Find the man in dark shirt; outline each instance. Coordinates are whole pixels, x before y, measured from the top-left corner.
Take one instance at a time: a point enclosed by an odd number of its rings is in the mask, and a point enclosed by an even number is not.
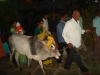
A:
[[[56,27],[59,21],[58,20],[56,16],[56,13],[54,12],[52,12],[50,18],[48,20],[49,30],[53,36],[55,41],[57,41],[56,38],[57,40],[56,31]]]
[[[57,32],[58,44],[58,49],[61,50],[62,50],[62,51],[60,51],[61,56],[60,57],[57,61],[57,63],[62,63],[62,60],[63,52],[62,48],[63,50],[63,47],[67,47],[67,44],[62,36],[62,32],[65,25],[65,22],[68,16],[69,15],[65,12],[63,12],[59,15],[61,15],[60,21],[57,25]],[[69,51],[69,48],[66,49],[67,55]]]

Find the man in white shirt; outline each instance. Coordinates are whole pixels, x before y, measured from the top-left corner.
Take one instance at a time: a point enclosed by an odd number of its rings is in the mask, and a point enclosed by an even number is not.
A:
[[[48,27],[48,14],[46,12],[43,16],[43,23],[44,21],[43,26],[46,30],[48,33],[49,28]]]
[[[81,56],[77,53],[77,49],[81,46],[81,35],[85,32],[90,32],[90,30],[89,29],[85,30],[82,30],[79,24],[79,20],[78,22],[80,16],[80,12],[78,10],[74,10],[72,15],[72,19],[70,19],[70,20],[66,22],[65,27],[64,27],[62,35],[65,41],[68,45],[68,46],[70,49],[69,53],[66,59],[64,67],[66,69],[70,69],[70,67],[73,61],[77,62],[76,63],[79,67],[83,74],[84,75],[90,75],[88,73],[88,69],[84,66],[81,60]]]

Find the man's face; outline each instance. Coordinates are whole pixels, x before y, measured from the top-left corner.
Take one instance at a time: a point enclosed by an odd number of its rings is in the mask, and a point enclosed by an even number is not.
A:
[[[62,17],[64,22],[65,20],[66,22],[66,20],[68,16],[67,14]]]
[[[76,12],[72,15],[73,17],[76,21],[79,20],[80,16],[80,13],[78,12]]]
[[[41,23],[37,23],[39,27],[42,27],[43,25],[43,21],[39,22]]]
[[[100,17],[100,9],[97,14],[98,17]]]
[[[46,20],[48,18],[48,14],[47,13],[44,17]]]
[[[15,22],[11,25],[15,28],[17,23]]]
[[[52,17],[55,17],[57,15],[54,13],[52,13]]]

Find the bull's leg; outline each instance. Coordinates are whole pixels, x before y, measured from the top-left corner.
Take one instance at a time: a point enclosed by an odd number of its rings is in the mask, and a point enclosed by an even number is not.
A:
[[[28,74],[31,75],[30,70],[31,64],[31,60],[33,59],[28,59]]]
[[[31,67],[31,63],[32,59],[29,59],[29,65],[28,63],[29,69]]]
[[[14,52],[13,50],[10,54],[10,67],[12,67],[12,61],[13,63],[12,59]]]
[[[22,69],[19,63],[18,59],[19,53],[16,51],[15,57],[17,64],[20,69],[21,71]]]
[[[42,62],[43,61],[39,60],[39,63],[44,74],[45,75],[46,75],[45,71],[44,71]]]

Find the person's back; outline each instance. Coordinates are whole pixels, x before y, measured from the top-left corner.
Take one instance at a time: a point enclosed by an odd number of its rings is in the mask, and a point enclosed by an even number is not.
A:
[[[96,29],[96,32],[97,36],[100,36],[100,8],[97,12],[97,16],[93,19],[93,27],[97,28]]]
[[[100,9],[99,9],[96,11],[97,15],[93,20],[93,26],[94,36],[95,46],[95,50],[100,50]]]

